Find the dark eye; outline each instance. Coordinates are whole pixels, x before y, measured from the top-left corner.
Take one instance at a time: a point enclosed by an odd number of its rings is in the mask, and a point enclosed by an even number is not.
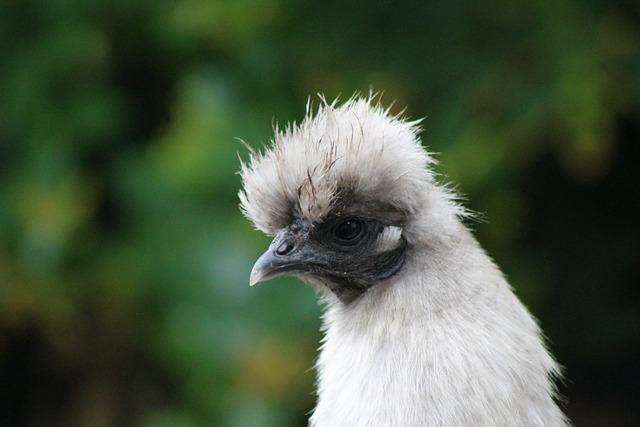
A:
[[[334,229],[333,233],[337,243],[341,244],[346,245],[354,244],[363,233],[364,229],[364,225],[360,220],[354,219],[349,219],[339,223]]]

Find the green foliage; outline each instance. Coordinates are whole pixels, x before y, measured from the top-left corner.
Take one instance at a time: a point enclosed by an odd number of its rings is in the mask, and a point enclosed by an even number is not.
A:
[[[239,159],[248,156],[238,137],[256,147],[270,140],[272,124],[301,119],[308,97],[320,92],[345,99],[355,92],[384,91],[382,101],[414,118],[426,116],[422,138],[443,163],[438,169],[470,196],[468,205],[487,220],[470,224],[547,329],[551,344],[575,385],[566,389],[569,414],[581,424],[632,425],[639,377],[627,374],[640,357],[640,303],[637,290],[640,231],[637,222],[640,109],[640,8],[632,2],[547,1],[539,2],[414,2],[242,0],[79,1],[10,0],[0,3],[0,364],[0,424],[20,426],[112,426],[179,427],[229,425],[243,427],[303,425],[314,401],[312,364],[319,339],[319,310],[312,291],[288,278],[250,289],[247,283],[252,264],[269,240],[253,230],[237,209]],[[594,401],[609,404],[611,409],[591,410]]]

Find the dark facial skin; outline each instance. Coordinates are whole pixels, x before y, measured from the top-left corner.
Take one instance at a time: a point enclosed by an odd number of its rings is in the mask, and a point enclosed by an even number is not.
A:
[[[353,216],[346,218],[336,217],[327,219],[324,223],[316,225],[308,234],[308,243],[312,251],[320,262],[310,264],[309,273],[323,280],[330,289],[345,303],[351,302],[376,283],[392,276],[398,271],[404,262],[405,248],[404,242],[397,248],[388,252],[376,253],[375,246],[377,237],[383,230],[385,225],[374,219]],[[345,234],[352,239],[344,239],[345,231],[357,234]]]
[[[372,286],[396,274],[405,262],[406,242],[403,238],[397,248],[384,252],[376,252],[376,242],[380,233],[389,225],[402,226],[402,213],[376,204],[359,204],[352,202],[347,206],[334,208],[331,214],[321,223],[315,223],[310,226],[300,219],[294,217],[292,223],[277,234],[269,250],[258,261],[253,269],[259,273],[258,281],[265,280],[283,274],[293,274],[297,276],[311,276],[321,281],[345,304],[351,303]]]

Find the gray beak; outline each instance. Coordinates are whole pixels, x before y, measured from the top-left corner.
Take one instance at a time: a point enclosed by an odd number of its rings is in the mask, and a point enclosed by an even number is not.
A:
[[[307,238],[306,234],[301,234],[295,235],[288,229],[282,229],[276,236],[268,249],[256,262],[251,272],[250,279],[250,285],[252,286],[260,282],[272,279],[285,274],[299,273],[308,272],[310,263],[312,257],[310,252],[306,243]]]

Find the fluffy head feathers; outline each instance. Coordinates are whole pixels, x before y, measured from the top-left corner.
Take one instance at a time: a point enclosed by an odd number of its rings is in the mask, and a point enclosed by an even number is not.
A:
[[[262,231],[271,235],[291,223],[292,215],[296,215],[310,225],[322,221],[335,206],[340,198],[381,202],[391,208],[410,214],[420,211],[424,204],[425,187],[433,186],[433,174],[428,167],[433,161],[417,139],[417,123],[391,116],[370,98],[365,99],[354,98],[340,106],[323,102],[314,115],[308,105],[307,115],[300,125],[288,126],[284,132],[277,132],[272,146],[263,153],[253,153],[249,163],[242,166],[241,174],[245,190],[240,193],[241,207],[246,216]]]

